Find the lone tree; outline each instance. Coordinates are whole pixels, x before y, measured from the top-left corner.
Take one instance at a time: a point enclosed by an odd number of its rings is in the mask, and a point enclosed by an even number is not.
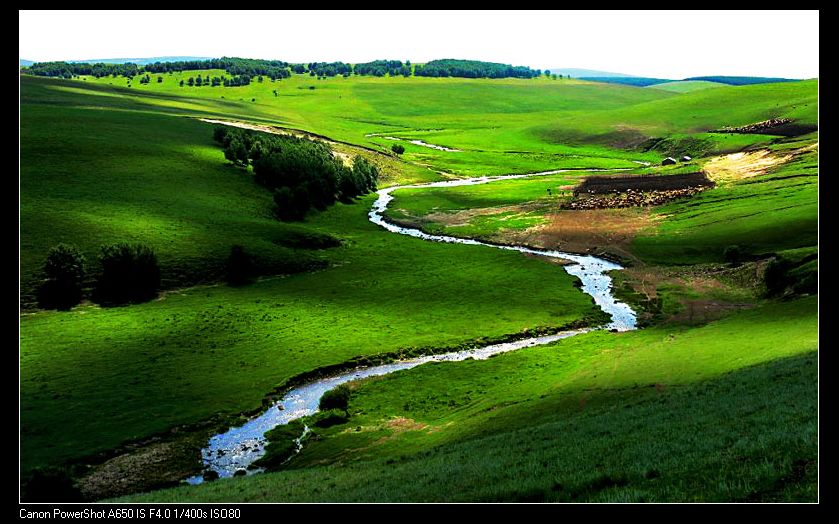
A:
[[[733,267],[739,266],[743,260],[743,252],[739,245],[730,245],[725,248],[723,252],[723,256],[726,261]]]
[[[763,279],[765,287],[765,292],[766,296],[771,297],[780,295],[784,293],[790,284],[790,281],[788,273],[790,264],[785,259],[774,258],[765,266]]]
[[[82,295],[82,285],[86,274],[85,265],[85,258],[75,246],[61,243],[52,248],[49,252],[43,268],[46,279],[39,291],[39,303],[43,308],[69,309],[80,302]]]
[[[404,146],[403,146],[399,144],[392,144],[391,149],[395,154],[399,155],[403,154],[405,150]]]
[[[100,260],[102,272],[98,280],[96,294],[100,302],[115,304],[120,304],[145,301],[155,297],[160,283],[160,271],[155,253],[147,246],[140,244],[132,244],[121,243],[101,247]]]
[[[346,413],[348,409],[348,404],[351,394],[349,387],[345,384],[342,384],[337,387],[324,393],[319,402],[319,409],[323,411],[334,409],[342,410]]]
[[[239,286],[252,282],[254,274],[254,265],[251,256],[247,254],[241,245],[234,245],[231,249],[226,265],[227,277],[227,282],[232,286]]]

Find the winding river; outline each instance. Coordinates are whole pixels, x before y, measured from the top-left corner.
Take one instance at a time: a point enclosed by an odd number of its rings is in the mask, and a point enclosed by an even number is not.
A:
[[[314,413],[318,410],[319,399],[327,391],[347,382],[408,369],[430,362],[462,361],[468,359],[485,359],[495,355],[527,347],[545,344],[590,331],[593,327],[448,353],[427,356],[351,370],[329,377],[317,379],[292,389],[263,413],[244,424],[212,437],[202,453],[206,471],[215,471],[221,478],[234,476],[237,472],[251,474],[262,470],[250,466],[264,454],[265,432],[277,426]],[[482,246],[571,261],[562,268],[569,274],[579,277],[582,283],[582,291],[592,296],[596,304],[611,316],[611,322],[600,328],[621,331],[636,329],[636,314],[627,304],[617,301],[611,293],[611,279],[606,272],[623,268],[612,262],[595,257],[519,246],[491,244],[475,240],[428,234],[418,229],[402,227],[387,221],[383,215],[393,198],[392,193],[400,189],[463,186],[490,183],[495,181],[544,176],[562,172],[567,170],[556,170],[538,173],[471,178],[393,187],[380,190],[369,214],[370,221],[393,233],[405,235],[428,241]],[[196,484],[203,481],[202,475],[187,479],[188,483]]]

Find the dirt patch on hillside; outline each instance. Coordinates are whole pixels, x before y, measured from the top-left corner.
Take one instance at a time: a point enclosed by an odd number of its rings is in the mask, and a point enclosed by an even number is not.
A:
[[[727,183],[763,175],[771,168],[787,162],[793,158],[796,154],[777,155],[767,150],[735,153],[714,158],[705,164],[703,168],[711,180],[720,183]]]
[[[305,136],[305,133],[294,133],[290,131],[266,125],[260,125],[243,122],[222,120],[202,118],[200,120],[207,123],[223,125],[272,134],[288,136]]]
[[[121,454],[101,464],[92,467],[88,474],[79,479],[78,486],[86,500],[97,500],[177,485],[184,479],[200,472],[202,461],[200,452],[201,446],[207,440],[203,434],[199,434],[172,441],[149,444],[138,449]]]
[[[706,294],[724,289],[728,287],[720,280],[720,276],[731,270],[724,268],[707,269],[700,267],[671,267],[649,266],[635,266],[624,270],[635,291],[649,299],[657,298],[657,287],[663,284],[670,284],[685,288],[700,294]]]
[[[764,262],[759,260],[734,267],[710,264],[685,267],[673,266],[637,266],[624,269],[621,273],[621,286],[629,286],[639,297],[635,308],[639,313],[639,321],[671,322],[688,325],[701,325],[723,317],[733,311],[754,307],[754,300],[760,292]],[[670,301],[674,299],[682,306],[677,313],[662,316],[661,303],[659,289],[667,289]]]
[[[394,433],[400,433],[406,431],[412,431],[421,430],[427,428],[427,424],[420,423],[412,419],[404,417],[397,417],[387,422],[386,426],[390,429],[394,430]]]
[[[331,154],[338,159],[347,167],[352,167],[351,155],[333,149],[339,144],[304,132],[297,132],[266,125],[253,124],[244,122],[220,120],[202,118],[198,120],[209,123],[223,125],[249,130],[284,136],[292,136],[300,138],[307,138],[313,140],[324,142],[332,146]]]
[[[546,215],[547,223],[521,231],[509,231],[503,236],[507,241],[546,248],[579,253],[592,253],[611,254],[623,259],[636,260],[630,250],[631,243],[638,232],[652,225],[654,219],[649,209],[630,208],[625,209],[565,210]]]
[[[754,305],[749,303],[733,303],[716,300],[702,299],[696,299],[692,300],[686,299],[680,301],[684,309],[680,312],[670,317],[668,320],[675,323],[687,325],[702,325],[720,319],[729,313],[738,310],[754,307]]]
[[[397,417],[388,421],[382,426],[378,426],[378,428],[385,428],[392,431],[390,435],[383,436],[372,442],[370,446],[366,446],[355,450],[357,452],[368,450],[374,446],[378,446],[395,439],[401,434],[408,431],[417,431],[424,430],[433,431],[436,427],[421,423],[409,418],[403,417]]]

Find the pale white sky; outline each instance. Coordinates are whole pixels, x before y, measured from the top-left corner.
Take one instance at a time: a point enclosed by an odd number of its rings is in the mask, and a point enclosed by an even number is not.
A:
[[[317,11],[203,11],[19,11],[19,57],[35,61],[160,56],[232,56],[286,60],[290,62],[330,61],[361,62],[377,59],[398,59],[422,62],[437,58],[464,58],[525,65],[538,69],[574,67],[666,78],[711,75],[776,76],[794,78],[813,78],[819,75],[819,11],[718,12],[592,11],[440,11]]]

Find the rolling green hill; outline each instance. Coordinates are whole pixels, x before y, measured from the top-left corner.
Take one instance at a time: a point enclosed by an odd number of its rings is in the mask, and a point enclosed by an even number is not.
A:
[[[22,250],[21,263],[24,300],[32,304],[42,264],[50,247],[64,241],[78,245],[95,267],[99,246],[120,241],[144,243],[154,247],[162,263],[164,288],[216,281],[224,276],[223,264],[233,244],[243,245],[276,273],[299,271],[318,261],[317,251],[293,248],[306,235],[306,228],[278,222],[273,216],[271,195],[254,184],[249,174],[219,161],[220,150],[213,144],[210,126],[199,121],[161,114],[86,108],[25,104],[22,108],[21,190],[24,195],[21,212]]]
[[[762,273],[773,257],[793,261],[792,278],[814,283],[818,268],[818,137],[712,133],[716,129],[784,117],[805,129],[818,123],[817,80],[672,92],[575,80],[335,77],[321,80],[306,75],[230,88],[179,86],[192,76],[224,74],[211,70],[154,75],[148,85],[112,77],[67,80],[21,76],[21,298],[20,337],[22,469],[25,475],[39,467],[97,463],[93,457],[184,425],[222,426],[260,407],[266,395],[303,372],[401,351],[431,351],[580,323],[599,324],[603,318],[562,269],[542,259],[485,247],[437,244],[388,233],[367,221],[372,194],[286,224],[274,218],[271,194],[253,182],[251,171],[226,162],[204,117],[272,125],[326,136],[338,153],[371,158],[384,174],[380,186],[466,176],[578,168],[576,172],[469,187],[397,191],[392,213],[403,220],[458,213],[458,221],[422,224],[442,232],[483,237],[553,224],[558,198],[592,168],[624,168],[653,176],[704,169],[722,153],[755,149],[790,158],[747,176],[721,179],[717,187],[690,198],[628,213],[632,234],[620,244],[636,265],[614,276],[617,293],[651,318],[647,329],[626,333],[598,332],[489,359],[424,366],[354,386],[349,423],[319,430],[285,471],[143,495],[131,500],[237,501],[417,500],[556,501],[816,500],[817,486],[815,363],[819,298],[795,289],[780,299],[766,296]],[[74,243],[93,261],[101,243],[144,242],[157,250],[166,291],[150,303],[104,308],[89,303],[62,312],[30,309],[44,256],[58,242]],[[264,266],[264,278],[241,288],[221,284],[224,260],[233,244],[242,244]],[[663,156],[685,152],[695,161],[664,169],[656,167]],[[736,244],[745,258],[729,268],[724,252]],[[406,148],[402,156],[389,152],[395,138]],[[595,239],[598,250],[609,246],[606,236]],[[415,140],[460,151],[427,148]],[[608,224],[619,233],[629,222]]]
[[[777,118],[790,118],[803,125],[815,125],[817,121],[817,80],[774,84],[763,84],[722,89],[706,89],[682,95],[589,114],[581,121],[574,121],[572,116],[557,119],[552,125],[532,127],[532,131],[546,141],[567,144],[639,144],[649,137],[663,137],[686,133],[698,139],[722,144],[726,136],[704,134],[705,132],[729,125],[736,126]],[[753,143],[766,142],[766,138],[759,135],[745,135],[753,138]],[[725,151],[726,147],[713,147],[704,154]],[[739,144],[734,150],[742,149],[746,144]]]
[[[285,471],[130,497],[129,502],[196,501],[555,501],[752,501],[813,500],[816,475],[815,299],[751,310],[698,329],[658,328],[616,336],[593,334],[568,340],[554,346],[528,349],[484,361],[424,366],[365,383],[355,391],[349,422],[323,431]]]
[[[259,282],[242,289],[217,286],[190,288],[167,294],[152,303],[119,308],[80,307],[70,312],[34,312],[21,317],[21,357],[23,404],[24,468],[87,456],[177,425],[255,409],[266,393],[295,374],[363,355],[379,354],[417,346],[443,347],[487,336],[494,337],[538,327],[561,326],[595,312],[589,301],[572,287],[568,276],[539,261],[524,261],[533,271],[509,271],[523,263],[520,256],[460,246],[442,246],[395,238],[366,221],[370,198],[315,215],[301,224],[284,224],[271,217],[270,195],[253,183],[248,173],[226,164],[221,150],[212,144],[212,125],[172,114],[197,112],[180,99],[163,108],[121,91],[118,96],[98,96],[87,90],[67,91],[79,83],[23,78],[22,191],[23,284],[35,285],[45,252],[59,241],[77,244],[92,258],[100,244],[127,240],[145,242],[158,251],[165,284],[215,280],[232,243],[241,243],[259,258],[277,260],[279,274],[316,259],[330,269]],[[326,235],[342,239],[344,246],[320,251],[305,248],[307,239]],[[506,298],[507,288],[526,290],[519,305],[500,311],[493,305]],[[205,388],[208,381],[229,384],[221,388]],[[404,165],[401,175],[410,177],[414,169]],[[405,302],[404,293],[412,294],[417,301]],[[373,328],[381,337],[369,337]]]
[[[673,80],[648,77],[614,77],[608,76],[604,77],[592,76],[584,76],[580,79],[595,82],[600,82],[625,85],[637,87],[646,87],[663,83],[671,82]]]
[[[737,76],[702,76],[700,77],[692,77],[683,79],[689,81],[706,81],[717,82],[732,85],[749,85],[766,83],[795,82],[798,80],[778,77],[759,77]]]
[[[684,81],[677,81],[655,84],[647,87],[654,89],[659,89],[677,93],[684,93],[711,88],[724,87],[725,84],[710,81],[696,80],[691,81],[688,80]]]

